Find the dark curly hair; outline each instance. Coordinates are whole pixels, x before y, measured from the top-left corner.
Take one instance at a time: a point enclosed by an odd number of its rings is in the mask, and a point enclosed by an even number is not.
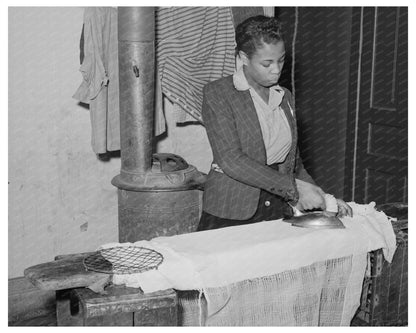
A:
[[[263,42],[270,44],[274,44],[280,41],[283,41],[283,36],[281,30],[281,24],[275,17],[267,17],[262,15],[258,15],[247,19],[238,25],[236,29],[236,53],[242,51],[246,53],[249,58],[256,52],[257,48],[261,46]]]

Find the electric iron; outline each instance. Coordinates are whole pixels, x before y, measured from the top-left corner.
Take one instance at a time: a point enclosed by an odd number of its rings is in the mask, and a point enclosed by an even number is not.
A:
[[[341,221],[336,215],[338,211],[338,209],[335,198],[330,195],[326,195],[325,198],[327,210],[323,211],[318,211],[303,213],[295,207],[292,207],[294,214],[292,217],[283,219],[284,222],[292,223],[292,226],[305,228],[324,229],[341,229],[345,228],[344,224]],[[333,201],[335,200],[335,206]]]

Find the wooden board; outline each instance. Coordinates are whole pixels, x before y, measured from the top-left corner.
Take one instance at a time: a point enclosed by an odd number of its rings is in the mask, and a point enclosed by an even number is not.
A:
[[[58,326],[177,326],[177,296],[175,291],[171,289],[145,294],[140,289],[112,285],[107,288],[105,295],[95,293],[87,288],[78,288],[70,290],[57,291],[57,320]]]
[[[39,326],[42,322],[49,320],[52,325],[53,322],[53,317],[55,313],[55,291],[41,290],[35,286],[25,277],[19,277],[17,278],[8,279],[8,320],[9,326]],[[35,323],[39,321],[39,325]]]
[[[163,308],[176,308],[177,302],[176,292],[172,289],[170,289],[144,294],[142,290],[137,288],[132,288],[121,286],[111,286],[106,289],[107,294],[101,295],[93,292],[87,288],[79,288],[72,291],[75,298],[81,301],[85,317],[93,317],[113,314],[123,312],[139,312],[145,310],[149,310]]]
[[[95,272],[86,270],[83,264],[83,259],[92,252],[87,253],[83,253],[61,256],[57,257],[57,260],[33,266],[25,269],[24,276],[30,280],[35,286],[43,290],[59,290],[90,286],[98,281],[109,277],[109,274]]]

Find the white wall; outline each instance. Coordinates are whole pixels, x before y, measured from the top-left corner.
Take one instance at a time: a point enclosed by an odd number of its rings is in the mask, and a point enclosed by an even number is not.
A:
[[[192,124],[188,124],[185,126],[176,126],[174,119],[174,114],[173,105],[165,98],[164,104],[166,121],[167,121],[167,131],[168,137],[157,143],[157,151],[162,152],[173,153],[183,157],[188,163],[197,167],[199,171],[208,173],[212,159],[212,152],[207,137],[205,129],[202,125]]]
[[[118,240],[117,213],[117,190],[109,181],[120,172],[120,158],[114,158],[107,162],[97,159],[91,148],[89,111],[81,106],[71,97],[81,82],[81,75],[79,71],[79,43],[84,8],[74,7],[37,7],[33,8],[17,7],[9,9],[9,201],[8,259],[9,278],[21,276],[26,267],[53,260],[55,255],[91,251],[101,244]],[[168,138],[158,144],[158,151],[177,153],[200,170],[206,172],[212,157],[203,126],[175,127],[172,117],[167,109],[169,132]]]

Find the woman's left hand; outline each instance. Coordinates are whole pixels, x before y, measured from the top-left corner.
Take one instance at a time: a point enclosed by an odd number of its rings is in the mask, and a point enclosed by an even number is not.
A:
[[[336,199],[338,207],[338,212],[337,216],[342,217],[346,216],[353,217],[353,213],[352,209],[347,203],[340,199]]]

